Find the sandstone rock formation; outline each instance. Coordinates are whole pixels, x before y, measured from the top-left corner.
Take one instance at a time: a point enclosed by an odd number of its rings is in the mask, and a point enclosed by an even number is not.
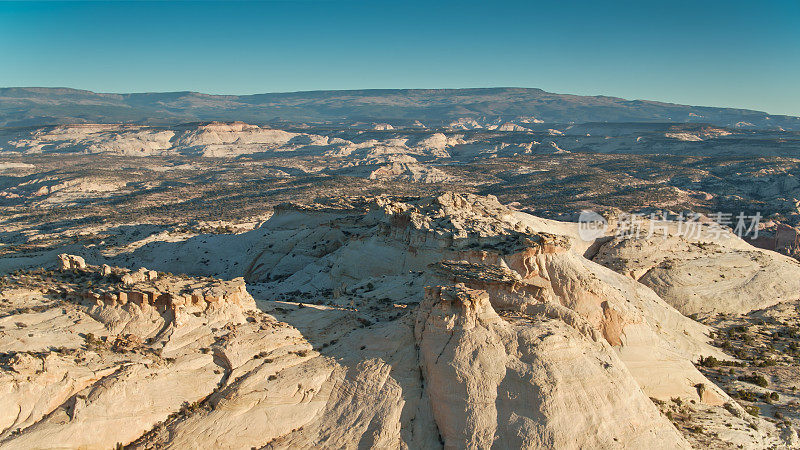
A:
[[[44,271],[16,274],[4,281],[0,309],[0,391],[0,447],[29,448],[55,441],[82,448],[108,448],[120,443],[137,448],[306,448],[310,447],[453,448],[523,447],[528,448],[688,448],[697,441],[674,427],[662,404],[690,405],[721,430],[723,422],[751,430],[730,438],[746,445],[787,446],[792,442],[792,429],[748,416],[728,395],[693,365],[702,358],[733,359],[709,344],[711,328],[687,318],[625,270],[621,274],[584,257],[593,245],[579,239],[577,225],[545,220],[505,207],[492,196],[449,193],[427,198],[356,198],[283,205],[260,227],[248,232],[149,244],[116,257],[133,259],[155,270],[93,265],[71,267],[77,257],[63,256],[72,269],[50,274]],[[197,257],[215,251],[214,276],[172,276],[168,271],[200,271]],[[728,252],[760,252],[737,240],[721,254],[701,254],[725,267]],[[609,265],[611,250],[639,244],[603,240],[595,259]],[[627,253],[620,251],[619,260],[629,268]]]
[[[728,231],[721,238],[708,233],[698,236],[688,236],[675,233],[674,227],[669,233],[640,238],[618,237],[603,244],[593,259],[650,287],[666,301],[686,315],[697,314],[709,315],[719,313],[745,314],[751,311],[771,306],[781,302],[800,300],[800,263],[789,257],[752,247]]]
[[[87,267],[84,259],[79,256],[64,254],[59,254],[58,256],[61,270],[83,269]]]
[[[689,448],[688,443],[658,411],[640,389],[622,362],[607,343],[595,340],[557,318],[514,315],[502,318],[493,310],[488,293],[456,285],[431,289],[420,309],[415,330],[420,345],[421,363],[436,422],[447,448],[487,448],[495,446],[512,448],[605,448],[617,445],[680,448]]]

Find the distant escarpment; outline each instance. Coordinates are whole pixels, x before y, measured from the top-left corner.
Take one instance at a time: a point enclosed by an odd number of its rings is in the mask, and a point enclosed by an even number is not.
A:
[[[441,89],[390,89],[277,93],[249,95],[213,95],[190,92],[114,94],[63,88],[19,88],[0,88],[0,126],[32,126],[92,122],[170,124],[195,121],[240,120],[261,123],[280,121],[343,123],[357,121],[373,122],[380,130],[401,124],[411,125],[419,121],[429,125],[441,125],[456,121],[467,126],[473,121],[499,120],[495,127],[506,131],[534,123],[641,122],[705,123],[721,126],[738,126],[772,129],[800,130],[800,118],[743,109],[691,106],[644,100],[629,100],[606,96],[585,96],[549,93],[540,89],[519,88]]]

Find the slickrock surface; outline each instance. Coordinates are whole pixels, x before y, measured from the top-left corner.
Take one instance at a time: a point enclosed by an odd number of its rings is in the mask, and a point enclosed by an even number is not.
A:
[[[577,225],[537,218],[505,206],[492,196],[447,193],[430,197],[363,197],[281,205],[264,224],[247,232],[155,240],[106,255],[95,249],[79,255],[64,254],[43,269],[18,272],[0,279],[0,448],[68,447],[111,448],[120,443],[134,448],[437,448],[690,448],[710,445],[783,448],[796,445],[799,414],[780,421],[749,415],[706,368],[710,361],[739,367],[745,357],[720,344],[717,329],[690,319],[676,309],[670,277],[662,285],[637,281],[661,262],[662,253],[691,262],[697,257],[737,278],[730,255],[762,255],[765,271],[793,265],[743,243],[707,245],[721,251],[693,252],[699,244],[668,240],[670,246],[649,256],[636,256],[640,243],[603,239],[597,247],[578,238]],[[773,303],[792,306],[798,300],[787,295]]]
[[[594,340],[559,319],[512,314],[502,319],[493,309],[487,293],[457,285],[431,289],[418,314],[415,332],[420,343],[421,362],[435,418],[446,447],[455,448],[496,446],[510,448],[599,448],[619,445],[657,447],[688,448],[687,443],[640,389],[623,363],[606,342]]]
[[[689,236],[670,233],[642,239],[616,238],[602,245],[593,260],[637,280],[655,291],[666,301],[686,315],[697,314],[708,316],[718,313],[744,314],[787,301],[800,301],[800,263],[795,259],[772,252],[751,247],[736,236],[730,233],[721,238],[709,233],[699,236]]]
[[[167,275],[154,282],[140,282],[130,287],[119,282],[121,270],[106,276],[90,267],[57,273],[42,272],[17,278],[17,283],[28,287],[3,291],[4,308],[0,344],[8,369],[3,371],[2,447],[27,448],[58,446],[60,442],[71,447],[106,448],[120,442],[129,442],[181,407],[184,402],[193,403],[206,396],[231,369],[223,352],[213,345],[222,343],[225,333],[247,322],[248,315],[255,312],[255,303],[245,290],[243,281],[224,282],[178,279]],[[193,287],[193,294],[181,298],[178,292],[186,292]],[[8,314],[14,306],[16,314]]]

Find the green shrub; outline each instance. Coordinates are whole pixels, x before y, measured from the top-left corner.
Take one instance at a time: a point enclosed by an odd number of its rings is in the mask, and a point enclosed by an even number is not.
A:
[[[705,357],[705,358],[701,356],[699,361],[699,365],[711,368],[719,366],[720,364],[719,360],[718,360],[713,356],[709,356]]]
[[[764,376],[756,374],[751,375],[742,375],[737,378],[740,381],[746,382],[762,387],[768,387],[768,382]]]

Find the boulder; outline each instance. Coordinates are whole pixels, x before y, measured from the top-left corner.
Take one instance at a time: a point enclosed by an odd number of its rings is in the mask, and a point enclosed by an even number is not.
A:
[[[85,261],[81,256],[71,255],[64,253],[58,255],[59,263],[60,263],[59,270],[85,269],[87,268]]]

